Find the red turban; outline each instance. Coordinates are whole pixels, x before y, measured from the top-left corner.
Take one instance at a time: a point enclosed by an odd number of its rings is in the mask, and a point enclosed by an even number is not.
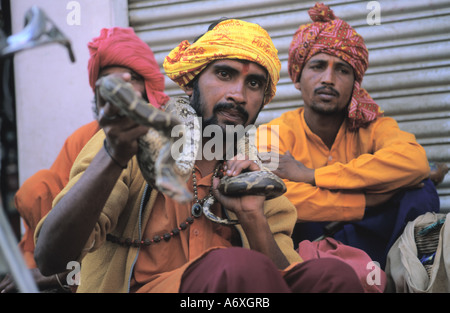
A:
[[[97,81],[100,69],[109,66],[121,66],[129,68],[144,78],[146,93],[149,101],[153,106],[158,108],[165,104],[169,98],[164,92],[164,77],[160,70],[153,53],[149,46],[145,43],[137,36],[132,28],[124,28],[114,27],[109,29],[102,29],[99,37],[93,39],[88,45],[90,56],[88,64],[89,78],[89,84],[95,92],[95,82]]]
[[[313,23],[300,26],[294,35],[289,49],[288,68],[289,74],[293,82],[298,82],[304,66],[311,57],[319,53],[326,53],[340,58],[350,64],[354,70],[355,76],[352,98],[348,109],[349,111],[348,116],[351,130],[364,126],[383,114],[379,107],[366,91],[361,86],[364,74],[368,66],[368,52],[363,39],[351,26],[344,21],[336,17],[330,8],[321,3],[316,3],[316,5],[308,11]]]

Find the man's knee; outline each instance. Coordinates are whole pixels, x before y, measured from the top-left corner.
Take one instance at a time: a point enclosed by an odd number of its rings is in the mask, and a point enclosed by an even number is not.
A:
[[[261,253],[249,249],[234,247],[233,248],[223,249],[219,249],[211,252],[211,257],[214,263],[221,268],[226,271],[233,272],[237,274],[242,273],[251,273],[257,270],[256,268],[262,266],[270,269],[274,268],[276,269],[272,261],[268,257]]]
[[[216,271],[223,279],[227,281],[230,286],[248,286],[244,288],[256,288],[255,293],[258,287],[264,288],[272,281],[277,280],[282,281],[282,278],[276,266],[268,257],[261,253],[249,249],[233,247],[233,248],[214,250],[211,255],[208,261],[216,267]]]
[[[267,256],[249,249],[232,247],[234,248],[220,249],[214,250],[210,252],[204,257],[190,266],[185,272],[182,281],[181,292],[288,292],[289,290],[278,270],[274,264]]]

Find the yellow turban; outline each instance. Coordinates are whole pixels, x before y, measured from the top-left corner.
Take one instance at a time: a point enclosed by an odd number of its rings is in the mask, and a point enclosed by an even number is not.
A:
[[[167,75],[182,88],[189,84],[198,74],[207,67],[210,62],[222,59],[239,59],[252,61],[264,67],[268,72],[270,78],[268,87],[265,93],[264,104],[270,102],[275,95],[276,91],[276,85],[279,80],[281,65],[277,54],[278,52],[273,43],[268,33],[259,25],[239,20],[229,19],[218,24],[211,30],[206,33],[191,45],[187,40],[182,42],[174,49],[169,54],[165,59],[163,66]]]

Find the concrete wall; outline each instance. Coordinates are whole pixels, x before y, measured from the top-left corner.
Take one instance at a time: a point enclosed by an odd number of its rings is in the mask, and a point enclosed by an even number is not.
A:
[[[77,128],[93,119],[92,107],[93,93],[88,82],[87,64],[89,56],[87,44],[92,38],[98,36],[101,28],[116,26],[128,27],[127,0],[80,0],[76,1],[48,0],[16,0],[11,1],[12,29],[13,34],[17,33],[24,28],[24,13],[34,4],[44,10],[46,14],[71,41],[76,60],[76,62],[71,64],[67,50],[64,46],[57,44],[52,44],[20,52],[14,58],[15,72],[15,78],[19,166],[19,181],[20,185],[38,170],[50,167],[60,150],[66,138]]]

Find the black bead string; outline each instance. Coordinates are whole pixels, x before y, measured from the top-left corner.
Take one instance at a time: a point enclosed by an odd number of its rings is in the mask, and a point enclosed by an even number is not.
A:
[[[164,241],[168,242],[172,237],[179,235],[180,231],[184,231],[188,226],[194,222],[194,218],[200,217],[202,215],[194,214],[196,215],[189,216],[186,221],[180,224],[179,227],[175,228],[170,232],[162,235],[155,235],[152,239],[148,239],[143,240],[119,237],[109,234],[106,235],[106,240],[123,246],[134,247],[146,246],[147,247],[153,244],[158,243]],[[212,185],[210,190],[210,194],[201,200],[198,199],[197,186],[197,182],[195,173],[195,169],[193,169],[193,177],[194,197],[197,204],[203,203],[205,199],[212,194]],[[216,168],[212,177],[213,180],[217,175],[220,167],[220,163]]]
[[[170,233],[166,233],[162,235],[157,235],[152,238],[154,239],[148,239],[142,240],[136,239],[134,240],[130,238],[120,238],[111,234],[106,234],[106,240],[123,246],[134,247],[147,246],[164,241],[168,242],[171,238],[180,234],[180,231],[186,230],[188,226],[194,222],[194,218],[195,217],[191,216],[186,219],[186,221],[180,224],[179,227],[173,229]]]

